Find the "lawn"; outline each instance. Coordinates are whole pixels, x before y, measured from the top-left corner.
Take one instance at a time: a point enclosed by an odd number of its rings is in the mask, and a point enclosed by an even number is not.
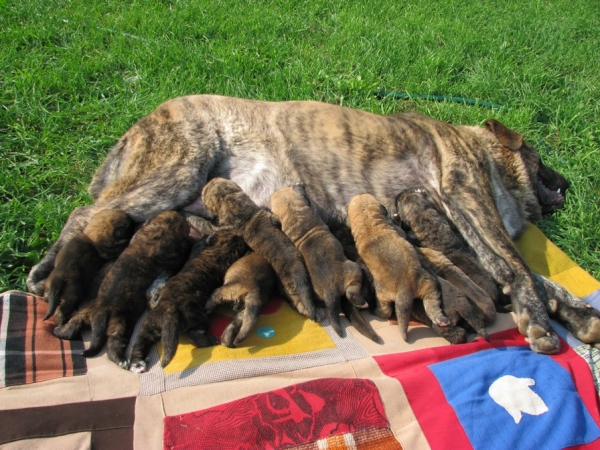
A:
[[[269,100],[308,99],[336,103],[381,114],[413,109],[453,123],[477,124],[492,116],[521,133],[538,147],[545,163],[564,174],[573,184],[565,209],[538,224],[551,240],[591,274],[600,279],[600,210],[599,205],[600,167],[600,10],[596,3],[582,0],[430,1],[423,0],[303,1],[138,0],[93,2],[80,0],[0,2],[0,290],[25,288],[26,273],[56,239],[70,212],[77,206],[91,202],[85,188],[107,151],[127,128],[168,98],[195,93],[212,93]],[[372,92],[376,90],[470,98],[506,106],[502,109],[461,103],[424,100],[378,99]]]

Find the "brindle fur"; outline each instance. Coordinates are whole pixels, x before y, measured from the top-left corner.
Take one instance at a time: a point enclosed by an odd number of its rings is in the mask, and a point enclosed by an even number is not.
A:
[[[213,218],[213,223],[220,229],[229,229],[241,236],[252,250],[267,260],[277,275],[286,297],[299,312],[313,321],[317,320],[317,311],[313,301],[313,293],[308,273],[300,253],[289,239],[276,225],[271,213],[257,206],[242,190],[235,182],[221,178],[216,178],[207,183],[202,192],[202,199],[208,212]]]
[[[463,272],[441,253],[431,249],[416,247],[416,251],[419,256],[419,260],[423,268],[436,276],[441,288],[442,306],[443,311],[449,318],[452,325],[458,326],[461,317],[478,334],[487,339],[487,333],[485,329],[485,324],[495,321],[496,313],[493,300]],[[453,343],[447,336],[447,330],[440,329],[436,324],[432,324],[434,330]]]
[[[399,194],[396,204],[398,212],[397,218],[405,225],[409,227],[408,235],[415,238],[410,240],[414,244],[441,252],[453,263],[472,279],[497,303],[500,295],[497,286],[493,279],[478,261],[475,254],[452,228],[446,216],[436,208],[434,202],[430,199],[425,191],[421,189],[417,191],[412,190]]]
[[[206,306],[207,312],[212,312],[216,306],[226,303],[232,304],[236,316],[223,332],[220,339],[222,345],[233,348],[241,343],[250,333],[258,321],[261,310],[268,303],[275,288],[276,276],[271,266],[266,259],[254,252],[251,252],[235,262],[228,270],[224,278],[223,286],[215,290],[211,296]]]
[[[81,339],[81,331],[86,325],[89,326],[91,317],[94,310],[95,299],[97,298],[100,287],[104,279],[114,264],[115,260],[110,260],[102,266],[96,274],[85,293],[85,296],[80,301],[78,310],[70,317],[68,321],[54,328],[53,333],[57,338],[70,340],[75,339]]]
[[[571,294],[562,286],[538,274],[534,274],[534,278],[542,301],[546,304],[551,316],[563,323],[574,336],[586,344],[594,344],[597,348],[600,338],[600,312],[587,303]]]
[[[437,326],[447,326],[451,323],[441,310],[440,290],[435,278],[422,267],[417,254],[412,245],[398,234],[390,219],[375,197],[369,194],[362,194],[354,197],[348,205],[348,218],[358,253],[372,274],[377,301],[376,314],[383,318],[391,318],[394,308],[402,338],[407,341],[407,332],[414,299],[421,298],[427,314]]]
[[[104,344],[108,339],[107,352],[109,359],[125,369],[130,366],[125,354],[126,348],[136,323],[146,308],[146,291],[156,277],[166,270],[175,273],[183,266],[189,254],[191,244],[188,238],[189,226],[182,215],[174,211],[164,211],[149,221],[135,233],[129,245],[120,255],[102,282],[98,296],[91,307],[86,321],[90,323],[92,330],[90,347],[83,352],[85,357],[93,356],[100,352]]]
[[[55,268],[46,282],[44,297],[49,304],[48,312],[44,318],[45,321],[54,314],[57,325],[61,327],[87,295],[87,290],[102,266],[108,261],[114,259],[125,249],[133,232],[133,222],[124,212],[113,210],[103,210],[94,216],[83,230],[75,235],[60,251],[57,255]]]
[[[311,205],[311,202],[307,196],[304,187],[297,185],[293,187],[285,187],[278,190],[271,196],[270,203],[271,209],[276,218],[281,222],[282,230],[300,251],[302,255],[309,274],[312,285],[317,297],[325,304],[328,318],[333,328],[341,338],[343,334],[339,320],[339,315],[341,311],[341,301],[342,295],[355,306],[360,307],[366,304],[360,293],[362,282],[362,272],[359,266],[345,257],[341,243],[336,239]]]
[[[534,350],[547,353],[557,352],[561,343],[550,326],[549,316],[535,289],[531,273],[511,241],[523,231],[526,223],[563,206],[568,181],[542,164],[536,151],[523,140],[522,136],[494,120],[487,121],[485,126],[456,126],[417,114],[397,114],[385,116],[318,102],[265,102],[201,94],[167,101],[127,131],[110,152],[92,180],[90,188],[95,203],[76,210],[70,217],[57,242],[31,271],[27,281],[28,289],[37,294],[52,270],[57,251],[101,209],[111,208],[123,210],[139,223],[161,211],[189,206],[200,215],[205,214],[202,202],[198,200],[203,187],[210,178],[219,177],[230,178],[259,206],[267,206],[271,195],[278,188],[299,183],[306,185],[308,194],[328,215],[344,218],[349,200],[356,194],[369,192],[393,214],[398,193],[410,189],[423,188],[447,216],[497,283],[510,292],[514,311],[519,315],[525,307],[529,312],[528,326],[523,328]]]
[[[223,278],[228,268],[249,249],[242,239],[231,232],[222,232],[214,235],[214,241],[196,255],[188,260],[183,268],[167,281],[160,293],[157,305],[150,311],[142,324],[135,341],[131,356],[131,370],[135,372],[146,372],[146,358],[152,345],[160,339],[164,350],[161,359],[161,367],[167,366],[176,353],[180,333],[186,332],[194,344],[200,348],[216,344],[217,339],[207,333],[209,322],[206,304],[212,292],[223,284]]]

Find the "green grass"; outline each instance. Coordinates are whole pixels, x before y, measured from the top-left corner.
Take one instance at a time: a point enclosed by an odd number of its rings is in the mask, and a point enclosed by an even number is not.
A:
[[[24,289],[24,276],[56,238],[73,207],[91,202],[85,188],[109,148],[127,128],[168,98],[195,93],[213,93],[270,100],[309,99],[334,102],[379,113],[416,110],[450,122],[475,124],[493,116],[526,135],[531,142],[541,142],[540,151],[547,164],[565,174],[574,185],[564,210],[538,224],[548,236],[575,261],[600,280],[600,211],[598,205],[600,178],[600,58],[600,11],[594,2],[580,0],[480,2],[415,0],[323,1],[290,1],[146,0],[93,2],[80,0],[0,2],[0,289]],[[422,101],[377,100],[370,91],[381,88],[392,91],[469,97],[510,106],[508,111],[450,103]]]

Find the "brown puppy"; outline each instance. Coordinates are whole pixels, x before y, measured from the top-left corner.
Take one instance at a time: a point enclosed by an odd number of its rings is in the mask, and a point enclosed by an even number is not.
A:
[[[57,326],[62,325],[71,315],[76,308],[87,297],[87,290],[102,266],[108,261],[116,258],[126,247],[134,231],[133,222],[124,212],[115,210],[103,210],[93,217],[83,231],[79,233],[58,253],[55,268],[46,282],[46,288],[44,297],[49,304],[49,308],[44,320],[49,319],[54,313]]]
[[[177,272],[183,265],[190,251],[191,243],[188,238],[189,226],[183,215],[173,211],[166,211],[157,215],[136,232],[128,246],[115,262],[101,284],[98,296],[87,312],[74,316],[75,321],[89,323],[92,329],[91,346],[83,352],[85,357],[93,356],[100,352],[108,336],[108,357],[121,367],[128,368],[129,362],[124,354],[134,326],[146,307],[146,291],[156,277],[164,271]]]
[[[474,331],[487,340],[488,336],[485,326],[485,318],[481,310],[475,307],[462,292],[451,283],[442,278],[438,277],[441,293],[443,310],[450,320],[450,326],[439,326],[432,322],[424,310],[423,303],[420,299],[416,299],[413,305],[412,316],[414,319],[430,327],[438,334],[447,340],[452,344],[466,343],[468,334],[467,330]]]
[[[223,284],[223,278],[228,268],[249,249],[242,239],[231,232],[222,232],[210,237],[210,244],[194,257],[189,259],[181,270],[167,281],[160,293],[157,305],[150,311],[141,326],[133,347],[131,357],[131,372],[145,372],[147,364],[145,360],[152,345],[160,339],[163,347],[161,366],[165,367],[174,357],[178,344],[180,333],[186,332],[194,344],[200,348],[216,344],[218,339],[207,334],[208,326],[208,313],[205,306],[212,292]]]
[[[487,323],[492,323],[496,317],[495,305],[493,299],[485,292],[470,278],[441,252],[429,248],[421,247],[415,247],[415,250],[419,256],[419,260],[424,268],[439,278],[437,279],[443,279],[450,283],[472,302],[474,307],[484,316]],[[400,234],[404,237],[402,230],[397,230],[403,234]]]
[[[399,221],[410,229],[409,235],[412,239],[414,244],[442,252],[455,265],[472,279],[497,303],[500,295],[497,286],[493,279],[478,261],[475,253],[468,247],[463,239],[455,232],[445,214],[439,211],[435,204],[425,190],[421,189],[408,190],[398,195],[396,203]]]
[[[289,239],[277,226],[270,213],[258,207],[242,190],[239,186],[232,181],[220,178],[215,178],[206,184],[202,192],[202,198],[207,212],[212,216],[214,225],[219,229],[229,229],[243,238],[250,248],[268,261],[277,275],[286,297],[297,311],[314,321],[317,321],[317,311],[313,301],[313,293],[308,274],[300,253]]]
[[[266,102],[210,95],[197,95],[170,100],[130,128],[111,150],[89,185],[95,204],[76,209],[71,215],[57,242],[31,271],[27,281],[28,289],[37,294],[52,270],[57,251],[100,210],[110,208],[123,210],[139,223],[163,210],[185,208],[200,215],[206,215],[199,194],[207,181],[216,177],[231,178],[258,206],[267,207],[271,194],[280,187],[301,183],[306,185],[309,196],[330,215],[343,219],[349,199],[360,193],[369,192],[394,214],[396,195],[408,189],[424,188],[442,209],[497,284],[510,291],[513,309],[518,317],[525,308],[529,311],[525,330],[532,349],[545,353],[558,352],[560,341],[550,325],[549,314],[539,297],[530,271],[511,240],[523,232],[526,224],[562,207],[569,183],[559,174],[543,164],[536,150],[525,141],[522,135],[491,119],[482,126],[457,126],[418,114],[397,114],[386,116],[319,102]]]
[[[465,342],[467,337],[466,327],[471,329],[487,339],[487,333],[485,329],[485,323],[490,320],[479,306],[468,300],[467,295],[472,296],[484,304],[484,310],[493,317],[495,313],[492,300],[459,269],[454,266],[442,253],[428,249],[414,247],[423,268],[436,278],[440,286],[443,310],[450,320],[450,326],[439,326],[433,323],[424,310],[423,303],[420,299],[415,299],[411,316],[414,319],[429,326],[440,335],[453,344]],[[374,286],[373,276],[358,254],[350,229],[345,224],[336,224],[331,230],[340,241],[348,258],[357,262],[363,271],[363,285],[361,291],[363,296],[367,301],[371,310],[375,310],[377,302]],[[394,227],[400,236],[405,237],[404,232],[399,227]]]
[[[232,322],[226,327],[221,336],[221,344],[233,348],[244,340],[250,333],[256,324],[262,308],[268,303],[275,287],[276,276],[270,264],[261,256],[253,251],[239,259],[230,267],[225,275],[223,286],[215,290],[211,296],[206,306],[207,312],[212,312],[217,305],[225,303],[231,303],[236,314]]]
[[[348,218],[358,253],[365,263],[372,275],[377,299],[376,313],[384,318],[389,318],[393,312],[391,304],[395,305],[395,310],[402,337],[405,341],[414,298],[421,298],[427,314],[437,326],[447,326],[451,323],[441,310],[440,291],[435,278],[422,268],[417,254],[412,245],[398,234],[387,213],[374,196],[366,193],[353,197],[348,206]]]
[[[319,216],[306,194],[304,187],[299,184],[292,187],[285,187],[278,190],[271,196],[270,203],[271,209],[276,218],[281,222],[282,230],[294,244],[302,254],[315,292],[318,298],[324,302],[329,320],[333,328],[341,338],[342,329],[338,319],[341,312],[341,299],[344,295],[348,301],[358,308],[366,304],[360,293],[362,282],[362,272],[359,266],[346,258],[341,244],[334,236]]]

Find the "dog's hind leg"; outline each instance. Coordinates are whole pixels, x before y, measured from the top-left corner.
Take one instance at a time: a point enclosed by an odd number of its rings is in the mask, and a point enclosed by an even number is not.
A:
[[[39,296],[43,296],[45,281],[54,268],[56,256],[63,246],[65,242],[69,241],[72,237],[83,230],[97,210],[92,206],[82,206],[75,209],[70,215],[58,238],[57,242],[53,244],[39,263],[32,267],[26,280],[27,289],[32,293]]]
[[[326,313],[332,327],[338,336],[343,337],[343,333],[342,328],[340,323],[341,303],[340,297],[333,290],[325,295],[323,299],[326,307]]]
[[[126,357],[126,351],[129,340],[133,332],[134,324],[130,323],[131,321],[123,317],[112,315],[110,319],[107,331],[107,355],[110,360],[114,362],[122,368],[128,370],[130,362]]]
[[[131,356],[130,371],[137,373],[144,373],[147,369],[147,363],[146,359],[153,344],[159,340],[161,336],[161,328],[160,317],[150,311],[141,326],[133,346]]]
[[[407,341],[407,334],[414,298],[415,297],[411,289],[407,286],[403,284],[397,292],[394,304],[395,306],[395,311],[400,333],[404,341]]]
[[[343,298],[341,300],[341,307],[343,312],[346,317],[359,333],[377,343],[381,343],[381,339],[369,323],[365,321],[358,308],[351,303],[347,299]]]

